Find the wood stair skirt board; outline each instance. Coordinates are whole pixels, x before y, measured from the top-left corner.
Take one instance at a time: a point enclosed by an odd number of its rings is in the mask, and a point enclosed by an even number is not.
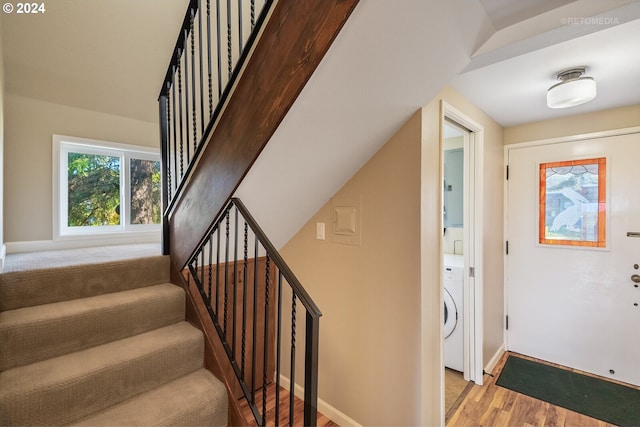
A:
[[[357,4],[359,0],[306,0],[302,1],[277,1],[266,24],[226,106],[209,138],[196,167],[178,200],[171,216],[169,242],[172,260],[179,269],[185,266],[194,249],[225,205],[264,147],[315,70],[344,24]]]
[[[169,283],[169,258],[160,256],[126,261],[0,274],[0,425],[212,425],[227,426],[228,398],[225,386],[203,367],[204,341],[202,332],[185,321],[185,294],[181,288]]]

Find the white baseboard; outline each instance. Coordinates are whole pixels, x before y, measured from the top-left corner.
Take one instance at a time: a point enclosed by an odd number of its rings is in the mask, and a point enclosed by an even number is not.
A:
[[[502,344],[498,349],[494,355],[489,361],[485,367],[485,372],[490,373],[492,373],[493,370],[496,366],[499,361],[506,350],[505,349],[504,344]]]
[[[346,427],[347,426],[362,427],[362,425],[326,402],[319,398],[318,401],[318,411],[329,418],[338,425]],[[304,399],[304,388],[297,384],[295,384],[295,396],[301,399]],[[290,390],[290,380],[282,375],[280,375],[280,385],[284,388]]]
[[[6,255],[7,249],[5,244],[1,244],[0,247],[0,273],[2,273],[4,266]]]
[[[15,253],[34,252],[54,250],[74,249],[90,247],[118,245],[146,243],[160,243],[160,233],[145,233],[146,235],[141,234],[133,236],[111,236],[96,238],[80,238],[52,240],[13,242],[6,242],[6,252],[10,254]]]

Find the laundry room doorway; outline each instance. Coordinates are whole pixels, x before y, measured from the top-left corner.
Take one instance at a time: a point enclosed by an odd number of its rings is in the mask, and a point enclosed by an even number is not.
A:
[[[441,273],[443,318],[443,362],[445,371],[443,389],[445,397],[445,410],[457,388],[465,386],[469,380],[482,385],[482,303],[481,280],[482,253],[481,248],[481,178],[483,128],[449,104],[442,102],[441,141],[442,215],[441,246],[442,252]]]

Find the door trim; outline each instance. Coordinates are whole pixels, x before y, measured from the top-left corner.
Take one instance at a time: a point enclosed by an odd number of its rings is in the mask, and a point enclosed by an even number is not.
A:
[[[505,165],[509,164],[507,156],[509,149],[516,148],[522,148],[534,146],[548,145],[552,144],[570,142],[594,139],[640,133],[640,126],[633,126],[635,127],[622,128],[583,134],[571,135],[527,141],[505,145],[504,147],[505,161]]]
[[[464,376],[466,380],[474,381],[477,385],[483,385],[483,296],[482,292],[483,264],[482,248],[483,236],[483,181],[484,127],[444,100],[441,103],[441,130],[444,125],[445,117],[464,127],[469,130],[469,142],[465,149],[465,158],[468,154],[469,165],[468,172],[470,173],[469,180],[472,188],[465,188],[465,207],[465,221],[464,234],[463,249],[465,262],[464,313]],[[473,287],[469,283],[469,267],[474,267]],[[444,340],[441,345],[444,353]],[[443,258],[439,264],[443,266]],[[468,210],[466,204],[470,205]],[[442,155],[442,146],[440,150]]]

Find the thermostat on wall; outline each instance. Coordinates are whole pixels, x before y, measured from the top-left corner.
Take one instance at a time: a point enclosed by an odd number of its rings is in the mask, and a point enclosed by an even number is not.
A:
[[[332,214],[332,227],[331,240],[336,243],[355,245],[361,245],[361,223],[362,195],[350,197],[339,197],[333,198],[331,202]]]

